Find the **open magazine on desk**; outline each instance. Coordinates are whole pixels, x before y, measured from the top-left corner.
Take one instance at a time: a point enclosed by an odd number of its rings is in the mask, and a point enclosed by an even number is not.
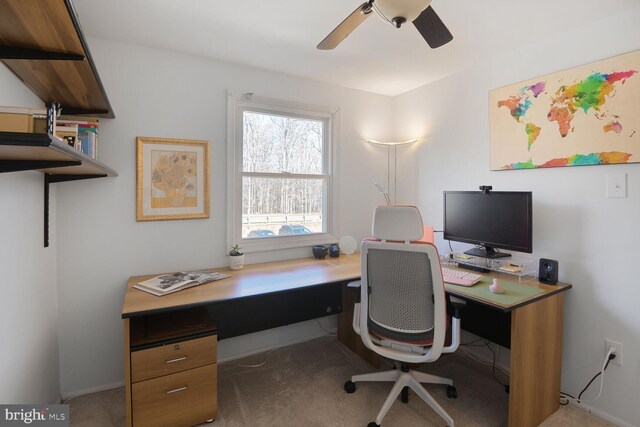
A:
[[[214,281],[230,277],[230,275],[204,270],[197,270],[199,271],[179,272],[161,275],[138,283],[132,286],[135,288],[152,294],[158,296],[162,296],[185,289]]]

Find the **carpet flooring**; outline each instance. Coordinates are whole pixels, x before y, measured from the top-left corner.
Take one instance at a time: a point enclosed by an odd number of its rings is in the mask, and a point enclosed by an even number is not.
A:
[[[332,337],[324,337],[218,365],[218,416],[214,423],[203,426],[222,427],[257,426],[265,427],[300,426],[310,427],[365,426],[375,418],[390,390],[392,383],[358,383],[356,393],[350,394],[344,393],[343,384],[351,375],[370,372],[374,369]],[[445,385],[426,385],[427,389],[452,417],[458,427],[475,426],[507,426],[508,397],[503,388],[491,375],[491,368],[474,362],[459,352],[443,356],[436,363],[424,365],[420,370],[453,379],[458,392],[458,399],[447,399]],[[124,389],[120,388],[69,400],[72,426],[108,427],[125,425],[124,408]],[[445,426],[445,422],[411,391],[408,404],[396,401],[384,419],[383,426],[413,427]],[[577,407],[569,405],[563,407],[543,423],[542,427],[598,427],[611,425]]]

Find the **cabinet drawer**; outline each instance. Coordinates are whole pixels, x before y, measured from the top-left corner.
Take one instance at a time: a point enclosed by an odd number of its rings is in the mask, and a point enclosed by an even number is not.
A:
[[[132,384],[133,426],[138,427],[150,426],[157,427],[165,426],[169,427],[190,426],[198,424],[210,419],[215,419],[217,415],[217,364],[212,364]]]
[[[185,341],[133,352],[131,354],[131,372],[132,382],[136,382],[178,372],[217,362],[216,347],[216,335]]]

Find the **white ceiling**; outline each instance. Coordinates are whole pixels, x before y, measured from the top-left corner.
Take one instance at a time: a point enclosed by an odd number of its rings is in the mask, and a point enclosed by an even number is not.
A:
[[[333,51],[319,51],[314,47],[364,0],[107,0],[73,0],[86,36],[105,39],[193,54],[308,78],[328,83],[391,96],[405,92],[466,68],[482,58],[523,47],[535,40],[578,27],[588,27],[591,23],[633,9],[637,13],[638,0],[433,0],[432,5],[455,37],[452,42],[436,50],[431,50],[411,23],[398,30],[375,16],[370,17]]]

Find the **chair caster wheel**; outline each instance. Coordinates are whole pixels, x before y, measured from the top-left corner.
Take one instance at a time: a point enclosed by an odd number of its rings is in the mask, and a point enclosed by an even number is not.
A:
[[[344,390],[348,393],[350,394],[355,392],[356,390],[356,384],[350,380],[344,383]]]
[[[457,391],[455,387],[453,386],[447,386],[447,397],[450,398],[457,398]]]
[[[401,401],[404,403],[408,403],[409,397],[409,387],[405,386],[403,388],[401,392]]]
[[[373,421],[369,423],[367,427],[380,427],[380,425]]]

